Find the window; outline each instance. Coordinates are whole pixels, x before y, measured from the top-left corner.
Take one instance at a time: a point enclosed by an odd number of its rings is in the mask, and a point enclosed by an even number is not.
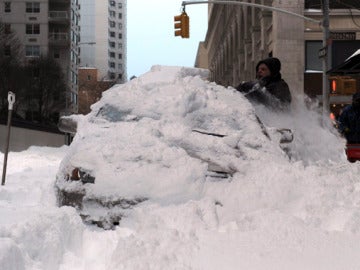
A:
[[[71,71],[71,82],[75,84],[77,84],[77,81],[78,77],[77,79],[77,74],[73,71]]]
[[[115,27],[115,22],[113,21],[109,21],[110,28],[111,26],[112,28]]]
[[[89,80],[91,80],[91,75],[87,75],[87,80],[91,81]]]
[[[119,23],[118,26],[119,29],[122,29],[122,23]]]
[[[7,24],[7,22],[4,26],[4,30],[5,34],[10,34],[11,32],[11,24]]]
[[[115,73],[110,73],[109,75],[110,79],[115,79]]]
[[[11,49],[10,45],[6,45],[4,48],[4,55],[7,56],[11,56]]]
[[[118,38],[121,39],[122,39],[122,33],[119,33]]]
[[[114,58],[115,58],[115,52],[109,52],[109,57]]]
[[[75,63],[76,59],[76,55],[74,51],[72,50],[70,55],[70,59],[72,63]]]
[[[118,59],[122,59],[122,54],[118,54]]]
[[[78,37],[75,31],[72,30],[71,33],[71,41],[75,43],[78,39]]]
[[[7,13],[11,12],[11,2],[4,2],[4,9],[5,13]]]
[[[118,69],[120,69],[120,71],[123,67],[124,66],[120,63],[119,65],[118,63]]]
[[[115,42],[109,42],[109,46],[112,48],[115,48]]]
[[[26,34],[40,34],[40,24],[26,24]]]
[[[115,63],[113,62],[109,62],[109,67],[111,68],[115,68]]]
[[[114,7],[115,5],[115,1],[109,1],[110,6]]]
[[[115,11],[109,11],[110,17],[115,17],[116,13],[115,15]]]
[[[76,106],[77,102],[77,97],[76,93],[72,92],[71,93],[71,103],[75,104]]]
[[[38,2],[26,2],[26,13],[40,13],[40,3]]]
[[[118,3],[118,8],[121,9],[122,7],[122,3]]]
[[[122,43],[118,43],[118,47],[120,50],[123,46]]]
[[[25,52],[27,57],[39,57],[40,55],[40,46],[36,45],[27,45],[25,48]]]
[[[118,16],[119,19],[122,19],[122,13],[119,13]]]
[[[335,67],[335,66],[339,65],[355,52],[360,46],[360,40],[333,40],[332,45],[331,56],[331,67]],[[322,41],[306,41],[305,46],[305,54],[306,56],[305,61],[306,71],[315,71],[322,72],[323,69],[322,64],[322,60],[318,57],[320,49],[323,49]]]
[[[53,57],[56,59],[60,58],[60,51],[56,49],[54,52]]]
[[[331,66],[334,67],[339,65],[342,63],[355,52],[359,48],[360,42],[359,40],[333,40],[332,45],[332,49]]]
[[[110,37],[115,37],[115,32],[110,32]]]
[[[306,66],[305,70],[308,71],[322,71],[322,61],[318,56],[319,51],[322,47],[322,41],[306,41],[305,48],[305,52],[306,56],[305,61],[306,61],[305,66]]]

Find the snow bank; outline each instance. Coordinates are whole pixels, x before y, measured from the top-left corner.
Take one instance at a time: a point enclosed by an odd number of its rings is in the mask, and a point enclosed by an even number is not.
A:
[[[322,270],[359,269],[360,235],[360,168],[359,163],[348,164],[343,151],[344,141],[329,127],[323,127],[317,113],[298,103],[288,115],[272,114],[260,107],[254,107],[239,93],[202,80],[206,73],[202,70],[156,66],[148,73],[124,85],[116,86],[106,92],[103,99],[93,106],[93,111],[89,115],[78,117],[80,129],[74,142],[75,147],[53,148],[32,148],[23,152],[9,154],[7,183],[0,190],[0,265],[7,270],[50,270],[171,269],[219,269],[284,270],[293,269]],[[76,211],[69,207],[56,207],[54,181],[61,159],[63,168],[69,159],[75,164],[93,166],[104,177],[102,191],[117,195],[146,194],[154,197],[129,211],[114,230],[105,231],[82,223]],[[255,111],[267,125],[273,127],[290,127],[294,129],[295,139],[291,159],[283,152],[276,141],[267,139],[256,121]],[[224,168],[235,169],[231,177],[217,181],[205,179],[206,158],[211,158]],[[228,135],[219,137],[192,132],[193,128]],[[111,187],[116,191],[107,190],[105,183],[111,179],[119,181]],[[99,110],[106,104],[107,111]],[[86,155],[79,154],[86,150]]]

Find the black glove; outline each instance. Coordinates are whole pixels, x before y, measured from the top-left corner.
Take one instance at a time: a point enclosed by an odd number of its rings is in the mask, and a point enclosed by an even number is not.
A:
[[[236,88],[238,91],[245,93],[249,92],[253,87],[256,83],[256,81],[249,81],[247,82],[243,82],[239,84]]]

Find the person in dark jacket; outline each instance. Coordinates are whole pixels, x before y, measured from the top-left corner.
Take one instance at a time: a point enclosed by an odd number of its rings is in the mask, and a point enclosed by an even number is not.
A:
[[[339,125],[338,128],[340,132],[346,139],[348,144],[360,143],[360,92],[358,92],[353,95],[352,100],[352,104],[351,104],[344,108],[342,112],[339,117],[338,122]]]
[[[287,83],[283,80],[280,72],[281,68],[281,63],[279,59],[274,57],[272,57],[259,61],[256,67],[256,81],[244,82],[240,84],[236,87],[237,90],[244,93],[249,100],[261,103],[274,109],[288,109],[291,102],[291,94]]]

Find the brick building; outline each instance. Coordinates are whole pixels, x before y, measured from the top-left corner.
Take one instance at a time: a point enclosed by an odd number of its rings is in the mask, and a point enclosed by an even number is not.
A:
[[[94,68],[87,67],[83,67],[78,70],[79,87],[78,92],[78,114],[86,114],[90,112],[90,106],[96,102],[101,98],[102,92],[108,89],[114,85],[114,81],[104,80],[98,80],[98,69]]]

